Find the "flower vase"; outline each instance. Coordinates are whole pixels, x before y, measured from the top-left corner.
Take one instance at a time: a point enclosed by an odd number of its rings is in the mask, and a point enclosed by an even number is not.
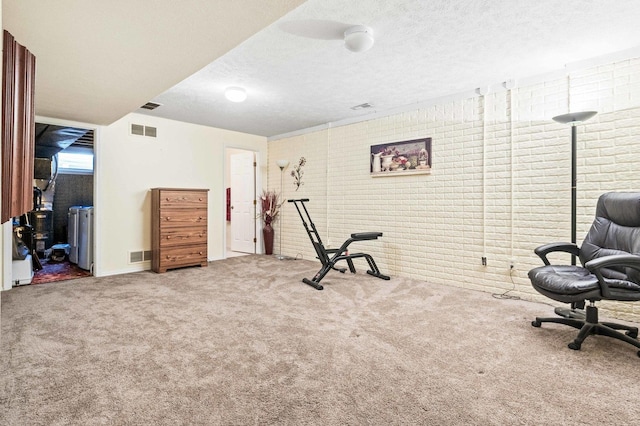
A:
[[[274,235],[274,231],[270,223],[265,223],[263,230],[263,239],[265,251],[265,255],[273,255]]]

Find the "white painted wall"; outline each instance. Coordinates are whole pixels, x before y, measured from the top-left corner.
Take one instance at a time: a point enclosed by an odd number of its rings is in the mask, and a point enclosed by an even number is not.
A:
[[[637,160],[640,156],[640,58],[573,71],[569,75],[486,95],[442,102],[387,117],[329,128],[269,142],[269,188],[280,189],[280,175],[274,160],[282,157],[294,162],[301,156],[306,156],[305,185],[294,193],[290,175],[285,177],[284,196],[309,197],[312,216],[325,243],[336,248],[354,231],[383,231],[382,240],[360,243],[352,250],[371,252],[383,272],[443,284],[497,293],[507,292],[530,300],[551,301],[533,291],[527,276],[529,269],[542,264],[532,250],[542,243],[570,240],[570,128],[552,121],[551,117],[571,111],[597,110],[600,114],[578,128],[578,241],[584,237],[592,221],[598,196],[605,191],[640,190],[640,176],[637,172]],[[370,145],[413,139],[432,136],[433,170],[431,175],[374,178],[369,175]],[[283,225],[283,253],[313,259],[315,254],[294,209],[287,208]],[[640,304],[600,303],[607,313],[624,318],[640,320]],[[482,256],[487,256],[488,266],[482,266]],[[362,261],[357,269],[366,270]]]
[[[150,265],[128,264],[129,251],[149,250],[151,245],[151,212],[150,187],[209,188],[208,247],[208,260],[223,259],[225,244],[225,146],[257,151],[259,158],[266,159],[266,138],[257,136],[136,114],[130,114],[111,125],[101,128],[96,147],[96,203],[99,208],[96,230],[100,236],[95,274],[101,276],[148,269]],[[157,138],[129,135],[130,123],[157,127]],[[266,170],[266,165],[260,164],[258,170]]]
[[[257,136],[136,114],[130,114],[109,126],[102,126],[37,116],[38,122],[94,129],[95,135],[94,205],[95,257],[94,275],[103,276],[150,269],[150,262],[129,264],[129,251],[151,250],[151,220],[150,187],[209,188],[208,247],[208,260],[223,259],[225,246],[225,147],[231,146],[258,152],[258,182],[266,180],[266,138]],[[158,138],[153,138],[129,135],[130,123],[157,127]],[[5,271],[11,272],[10,244],[3,252]],[[10,243],[11,232],[9,224],[9,232],[3,232],[3,247]],[[11,289],[10,275],[3,282],[3,290]]]

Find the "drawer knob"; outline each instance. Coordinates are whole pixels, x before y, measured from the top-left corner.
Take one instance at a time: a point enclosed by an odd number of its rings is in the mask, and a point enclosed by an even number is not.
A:
[[[166,239],[171,239],[171,236],[166,236]]]
[[[204,253],[201,251],[198,253],[201,255]]]
[[[171,219],[168,215],[166,218],[167,222],[168,221]]]

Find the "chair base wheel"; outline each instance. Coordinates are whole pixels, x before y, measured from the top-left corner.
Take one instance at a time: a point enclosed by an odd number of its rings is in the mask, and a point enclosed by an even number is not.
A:
[[[533,327],[537,327],[537,328],[541,327],[541,322],[537,320],[535,320],[531,322],[531,324]]]
[[[636,338],[638,337],[638,332],[636,331],[627,331],[625,334],[630,337],[635,339]]]
[[[572,342],[568,344],[568,347],[573,350],[580,350],[581,348],[581,343]]]

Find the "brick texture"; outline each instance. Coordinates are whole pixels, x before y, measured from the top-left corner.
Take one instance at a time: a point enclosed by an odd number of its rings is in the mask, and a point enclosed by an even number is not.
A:
[[[526,272],[542,263],[532,252],[535,247],[544,243],[570,240],[570,184],[571,178],[570,127],[552,121],[551,117],[571,111],[594,110],[599,114],[578,127],[578,183],[577,218],[579,243],[590,227],[598,195],[608,191],[640,190],[640,174],[636,171],[640,150],[640,58],[573,72],[566,77],[471,98],[452,101],[394,115],[269,142],[268,187],[279,190],[280,172],[274,162],[281,157],[292,163],[284,173],[284,194],[286,198],[308,198],[311,215],[326,245],[337,247],[354,231],[383,231],[382,240],[360,243],[353,249],[371,253],[384,273],[500,294],[505,292],[528,300],[551,301],[533,291]],[[432,137],[433,164],[431,175],[370,177],[370,145],[423,137]],[[315,254],[293,206],[285,205],[281,220],[283,254],[313,259]],[[640,303],[601,303],[603,314],[640,321]],[[299,157],[305,157],[303,184],[296,192],[289,174]],[[355,266],[360,270],[366,270],[364,262]],[[482,256],[487,257],[487,266],[482,266]],[[559,255],[558,261],[569,261]]]

